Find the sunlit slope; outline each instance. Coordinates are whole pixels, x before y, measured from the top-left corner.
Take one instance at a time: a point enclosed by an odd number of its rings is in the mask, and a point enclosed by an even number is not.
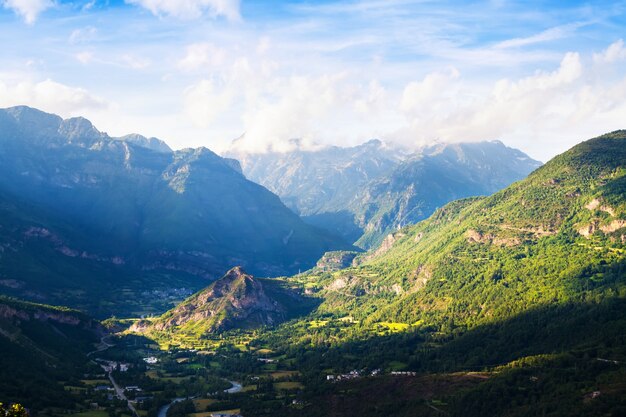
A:
[[[325,299],[320,311],[339,312],[360,316],[370,322],[385,320],[440,325],[444,323],[459,325],[504,318],[529,309],[554,303],[598,301],[603,298],[625,296],[626,198],[626,131],[617,131],[583,143],[555,158],[523,180],[490,197],[461,200],[448,204],[425,221],[397,232],[388,238],[378,250],[360,258],[361,265],[331,274],[314,275],[309,279],[318,284]]]

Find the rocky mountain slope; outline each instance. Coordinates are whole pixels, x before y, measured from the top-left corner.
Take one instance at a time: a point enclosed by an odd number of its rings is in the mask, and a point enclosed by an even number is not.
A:
[[[130,331],[154,335],[164,332],[187,336],[201,337],[206,334],[229,330],[233,328],[246,329],[276,325],[306,307],[307,303],[299,294],[283,286],[276,280],[262,280],[249,275],[240,267],[235,267],[227,272],[223,277],[154,320],[142,320],[133,325]]]
[[[371,181],[390,173],[401,160],[402,154],[385,146],[380,140],[372,140],[361,145],[348,148],[333,146],[313,151],[302,151],[298,150],[284,153],[272,152],[260,154],[242,152],[235,149],[228,151],[223,155],[239,160],[246,177],[264,186],[281,197],[287,206],[311,223],[325,228],[339,234],[351,242],[356,241],[362,233],[360,226],[354,222],[353,214],[347,209],[354,200],[358,192]]]
[[[279,275],[309,268],[327,250],[351,248],[347,244],[305,223],[282,203],[278,197],[242,176],[236,161],[221,158],[206,148],[169,151],[160,142],[135,135],[114,139],[99,131],[84,118],[64,119],[25,106],[0,110],[0,284],[3,292],[43,301],[78,306],[107,314],[107,303],[119,301],[121,289],[144,292],[163,286],[200,288],[235,265],[242,265],[259,275]]]
[[[489,142],[440,145],[424,148],[415,154],[407,155],[389,148],[379,141],[373,140],[357,147],[347,148],[331,147],[316,151],[296,151],[285,153],[247,154],[240,152],[225,153],[231,157],[239,159],[246,176],[278,194],[287,205],[302,215],[307,222],[332,231],[364,248],[376,247],[388,232],[427,218],[437,208],[453,200],[474,195],[488,195],[522,178],[541,165],[520,151],[506,147],[500,142]]]

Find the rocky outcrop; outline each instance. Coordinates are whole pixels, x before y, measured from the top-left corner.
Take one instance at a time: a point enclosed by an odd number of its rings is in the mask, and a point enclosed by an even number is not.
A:
[[[316,267],[318,270],[327,271],[336,271],[351,266],[353,261],[358,253],[353,251],[334,251],[330,252],[326,252],[321,259],[317,262]]]

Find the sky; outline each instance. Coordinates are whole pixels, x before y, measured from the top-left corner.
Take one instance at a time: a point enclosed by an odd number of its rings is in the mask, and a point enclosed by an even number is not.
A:
[[[626,127],[626,1],[439,1],[417,0],[308,1],[183,0],[0,0],[0,107],[27,105],[66,117],[83,116],[114,137],[134,132],[163,139],[174,149],[203,146],[219,152],[233,146],[249,152],[286,151],[297,145],[307,149],[328,145],[352,146],[374,138],[408,148],[439,142],[499,140],[544,161],[585,139]]]

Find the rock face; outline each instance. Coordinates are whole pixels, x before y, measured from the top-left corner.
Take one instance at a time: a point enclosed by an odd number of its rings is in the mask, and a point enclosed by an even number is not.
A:
[[[173,150],[163,141],[157,138],[152,137],[148,138],[138,134],[130,134],[114,139],[127,142],[137,146],[153,150],[157,152],[164,153],[169,153]]]
[[[116,288],[136,282],[136,291],[144,291],[157,284],[170,285],[173,277],[181,287],[203,288],[207,279],[214,280],[235,265],[242,265],[255,274],[263,276],[283,275],[310,268],[327,251],[353,248],[342,240],[305,223],[268,190],[246,179],[236,161],[223,158],[205,148],[172,151],[161,141],[136,135],[112,138],[96,129],[88,120],[81,118],[65,119],[24,106],[0,110],[0,279],[18,279],[25,284],[10,294],[33,299],[29,294],[38,293],[47,296],[41,301],[95,311],[82,301],[109,296],[114,300]],[[75,301],[69,288],[87,293]],[[33,266],[27,275],[22,273],[24,264]],[[94,300],[92,304],[101,305],[100,300]]]
[[[323,271],[335,271],[346,268],[352,265],[353,261],[358,254],[358,252],[352,251],[332,251],[324,254],[316,264],[316,269]]]
[[[0,320],[10,321],[14,326],[18,326],[22,323],[26,322],[37,321],[47,325],[60,324],[78,328],[98,336],[106,335],[106,330],[98,321],[94,320],[82,313],[77,311],[65,308],[42,305],[24,302],[0,296]]]
[[[265,288],[261,281],[244,272],[241,267],[235,267],[227,272],[224,276],[205,289],[191,297],[150,324],[145,321],[135,324],[130,330],[139,332],[160,331],[174,329],[179,331],[192,330],[197,333],[207,333],[226,330],[234,328],[251,328],[266,325],[274,325],[286,318],[287,308],[266,292]]]

